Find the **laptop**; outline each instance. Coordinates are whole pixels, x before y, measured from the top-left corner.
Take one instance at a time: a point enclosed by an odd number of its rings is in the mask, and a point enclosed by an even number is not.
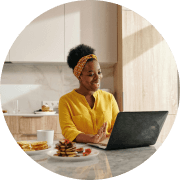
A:
[[[88,143],[88,146],[89,145],[103,149],[109,150],[118,149],[132,148],[141,147],[147,146],[155,144],[157,140],[162,128],[168,114],[168,111],[151,111],[147,112],[119,112],[116,118],[116,120],[110,137],[101,142],[97,144],[92,143]]]

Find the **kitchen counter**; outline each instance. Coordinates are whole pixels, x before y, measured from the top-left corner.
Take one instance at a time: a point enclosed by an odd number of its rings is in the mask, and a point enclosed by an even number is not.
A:
[[[162,144],[157,144],[153,146],[152,146],[137,148],[126,149],[114,150],[108,151],[95,148],[93,149],[99,150],[99,155],[92,159],[84,161],[71,162],[58,160],[54,159],[50,157],[45,153],[36,155],[31,155],[30,157],[39,164],[45,168],[55,173],[68,177],[78,179],[101,179],[108,178],[120,175],[133,169],[141,164],[145,161],[152,155],[153,155],[160,146]],[[85,145],[86,147],[84,148],[89,148],[90,146]],[[54,144],[58,142],[59,141],[54,141]]]
[[[7,116],[16,116],[29,117],[37,117],[50,116],[57,116],[60,114],[52,114],[48,115],[46,114],[47,115],[43,114],[44,115],[40,114],[26,113],[21,113],[23,114],[18,113],[20,114],[16,114],[6,113],[8,114],[5,113],[2,115]]]

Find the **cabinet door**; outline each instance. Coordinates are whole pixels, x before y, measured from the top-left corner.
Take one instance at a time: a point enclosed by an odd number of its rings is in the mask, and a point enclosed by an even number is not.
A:
[[[61,5],[46,12],[41,15],[31,22],[21,33],[17,38],[12,46],[10,50],[10,61],[13,62],[63,62],[64,60],[64,5]]]
[[[76,1],[78,2],[73,2],[65,4],[65,61],[67,61],[67,56],[70,49],[82,43],[91,46],[96,50],[96,54],[99,62],[104,62],[117,63],[117,5],[112,3],[105,2],[91,1]]]
[[[19,117],[19,133],[23,135],[35,135],[37,134],[37,130],[43,130],[45,125],[46,125],[45,120],[44,122],[44,117]]]
[[[59,122],[59,116],[45,116],[44,119],[44,126],[46,129],[50,129],[54,130],[54,133],[57,133],[62,134],[62,133]]]
[[[11,133],[14,134],[18,134],[19,132],[19,120],[18,116],[4,116],[8,127]]]
[[[62,132],[59,124],[59,120],[58,116],[46,116],[42,117],[21,117],[19,118],[20,128],[20,134],[30,135],[34,134],[35,135],[37,134],[37,130],[54,130],[54,133],[58,133],[61,134]]]
[[[166,42],[156,29],[147,21],[139,15],[132,11],[122,11],[122,49],[123,53],[122,60],[123,78],[123,82],[124,104],[123,111],[151,111],[168,110],[170,114],[176,114],[177,112],[178,93],[177,92],[177,67],[175,61],[171,52]]]

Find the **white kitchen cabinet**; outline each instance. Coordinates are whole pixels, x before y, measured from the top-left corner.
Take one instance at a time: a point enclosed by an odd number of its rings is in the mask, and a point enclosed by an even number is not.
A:
[[[70,49],[82,43],[91,46],[96,50],[95,53],[97,56],[99,62],[112,63],[117,63],[117,5],[112,3],[96,1],[76,1],[78,2],[73,2],[65,4],[65,61],[67,61],[67,56]]]
[[[13,62],[26,62],[30,63],[35,62],[64,62],[64,5],[61,5],[50,10],[41,15],[34,20],[22,31],[13,44],[10,50],[10,61]]]

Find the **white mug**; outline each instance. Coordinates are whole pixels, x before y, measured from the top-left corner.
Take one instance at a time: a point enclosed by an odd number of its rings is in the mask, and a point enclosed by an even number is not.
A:
[[[40,141],[47,141],[48,146],[52,146],[53,145],[54,135],[54,130],[37,130],[37,140]]]

